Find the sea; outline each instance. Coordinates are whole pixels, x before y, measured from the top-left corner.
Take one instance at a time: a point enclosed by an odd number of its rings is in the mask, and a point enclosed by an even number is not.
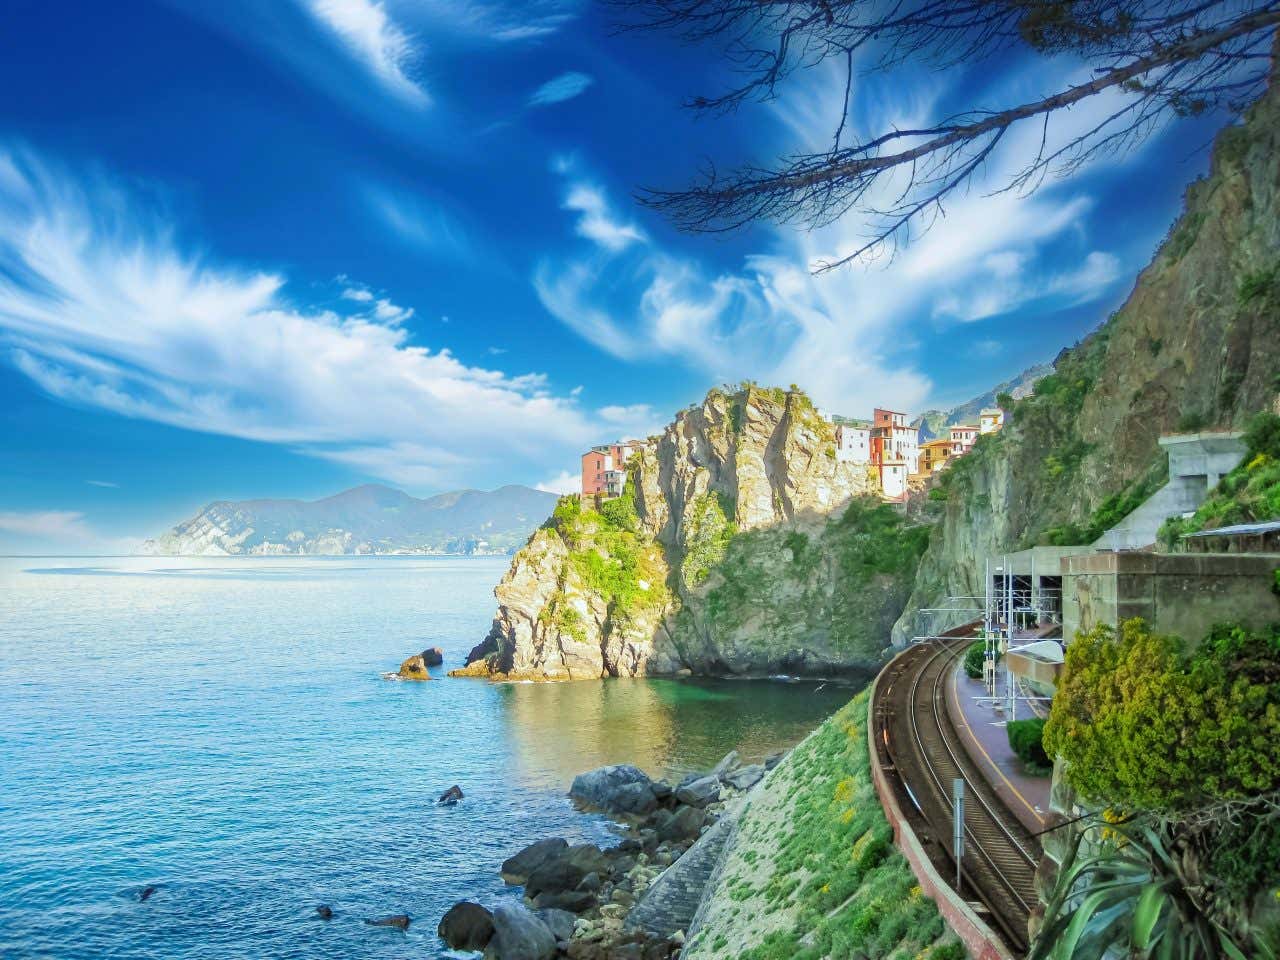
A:
[[[808,682],[613,679],[567,683],[498,683],[444,676],[488,630],[505,558],[0,558],[0,958],[162,958],[166,960],[232,960],[236,958],[414,958],[451,956],[434,932],[440,916],[460,898],[492,905],[520,896],[497,876],[501,861],[532,841],[551,836],[610,844],[617,837],[608,818],[575,810],[565,793],[576,773],[604,764],[630,762],[658,777],[708,768],[731,748],[754,760],[795,743],[852,695],[852,688]],[[433,683],[385,680],[406,656],[438,645],[446,658]],[[407,931],[369,926],[364,920],[403,913],[413,918]],[[456,783],[465,795],[457,806],[437,806],[437,796]],[[323,903],[334,911],[326,922],[315,911]]]

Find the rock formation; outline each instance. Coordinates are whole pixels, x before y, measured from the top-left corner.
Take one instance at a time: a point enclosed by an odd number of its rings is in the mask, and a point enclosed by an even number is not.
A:
[[[835,673],[877,665],[891,625],[904,603],[923,535],[912,531],[904,539],[917,547],[908,564],[865,562],[868,528],[902,542],[900,515],[878,504],[879,483],[870,468],[836,459],[833,429],[803,393],[745,385],[736,391],[712,390],[700,405],[681,411],[661,435],[649,439],[627,466],[629,479],[623,496],[595,510],[567,497],[518,554],[495,592],[499,606],[489,635],[455,674],[564,679],[670,674],[685,670],[707,674]]]

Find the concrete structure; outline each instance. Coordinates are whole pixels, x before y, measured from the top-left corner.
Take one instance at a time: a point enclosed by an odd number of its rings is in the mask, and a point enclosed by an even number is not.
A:
[[[866,464],[871,462],[870,433],[870,424],[865,421],[850,420],[842,418],[832,418],[835,426],[837,461]]]
[[[1223,476],[1238,465],[1247,450],[1239,432],[1219,432],[1163,436],[1158,441],[1168,455],[1169,481],[1146,501],[1095,542],[1095,548],[1107,550],[1125,550],[1138,549],[1155,543],[1159,529],[1167,519],[1195,511]]]
[[[1063,594],[1062,565],[1063,558],[1093,552],[1093,547],[1086,545],[1073,546],[1039,546],[1009,554],[988,557],[985,566],[990,579],[989,592],[994,608],[989,614],[994,622],[1007,624],[1011,616],[1019,626],[1028,627],[1063,622],[1062,599]],[[1012,611],[1008,610],[1010,594],[1012,598]]]
[[[642,447],[638,441],[620,441],[616,443],[595,446],[581,456],[581,491],[584,496],[615,497],[621,495],[626,479],[625,465],[630,456]]]
[[[951,457],[961,456],[967,453],[973,446],[979,434],[979,426],[974,424],[960,424],[949,427],[949,439],[951,443]]]
[[[1062,561],[1064,635],[1069,642],[1080,631],[1088,631],[1102,622],[1116,627],[1123,620],[1141,616],[1156,632],[1180,635],[1190,642],[1199,642],[1214,624],[1230,620],[1260,629],[1280,620],[1280,599],[1273,591],[1280,554],[1162,554],[1143,552],[1097,553],[1068,557]]]
[[[998,408],[988,408],[982,410],[980,414],[979,429],[979,433],[983,435],[993,433],[998,431],[1002,428],[1004,420],[1004,411]]]
[[[1183,536],[1180,545],[1184,550],[1191,552],[1235,553],[1280,553],[1280,520],[1266,522],[1238,524],[1194,532]]]

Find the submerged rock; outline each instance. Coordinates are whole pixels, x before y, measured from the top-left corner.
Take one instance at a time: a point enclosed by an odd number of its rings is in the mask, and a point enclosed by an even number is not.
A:
[[[137,897],[140,902],[145,902],[153,896],[157,892],[158,887],[154,885],[148,885],[139,890]]]
[[[459,786],[454,785],[439,796],[437,803],[441,805],[455,805],[465,796]]]
[[[523,906],[512,904],[502,904],[493,911],[494,934],[490,946],[498,960],[550,960],[556,953],[556,938],[546,924],[536,915]]]
[[[315,912],[321,919],[328,920],[333,917],[333,910],[328,904],[322,904],[315,907]]]
[[[410,657],[403,661],[397,672],[397,676],[402,679],[425,681],[432,679],[428,671],[423,656],[419,654]]]
[[[379,918],[369,919],[365,919],[365,923],[371,926],[395,928],[402,930],[407,930],[411,923],[411,918],[405,914],[399,914]]]
[[[451,949],[473,951],[484,950],[491,940],[495,931],[493,915],[489,910],[476,903],[468,901],[460,901],[447,911],[438,925],[437,933]]]
[[[659,805],[650,778],[639,769],[631,765],[622,764],[602,767],[579,775],[574,779],[569,794],[575,800],[608,812],[621,813],[636,816],[642,816],[654,810]]]

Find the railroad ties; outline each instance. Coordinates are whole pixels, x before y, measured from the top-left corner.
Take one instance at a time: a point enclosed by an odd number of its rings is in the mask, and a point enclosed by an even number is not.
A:
[[[965,850],[963,858],[961,896],[984,904],[993,925],[1015,953],[1024,954],[1028,946],[1027,921],[1036,900],[1033,879],[1042,851],[1039,841],[1008,811],[972,761],[950,719],[945,702],[946,685],[971,639],[942,638],[922,644],[893,663],[892,674],[882,677],[876,706],[878,760],[905,796],[902,806],[941,875],[954,881],[952,787],[954,779],[965,780]]]

